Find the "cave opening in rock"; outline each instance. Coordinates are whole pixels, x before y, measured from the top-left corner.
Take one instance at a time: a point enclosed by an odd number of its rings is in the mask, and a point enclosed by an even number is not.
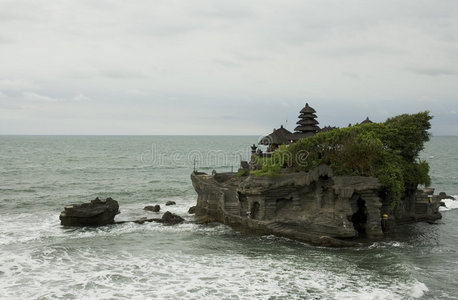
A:
[[[239,202],[241,212],[243,212],[244,216],[247,214],[248,210],[248,203],[246,195],[238,191],[237,194],[237,195]]]
[[[365,200],[363,200],[360,196],[357,201],[357,206],[358,208],[356,212],[352,215],[351,220],[356,231],[360,234],[364,234],[366,233],[367,213],[367,209]]]
[[[258,202],[254,202],[252,205],[250,212],[250,217],[253,219],[257,219],[259,216],[259,210],[260,206]]]

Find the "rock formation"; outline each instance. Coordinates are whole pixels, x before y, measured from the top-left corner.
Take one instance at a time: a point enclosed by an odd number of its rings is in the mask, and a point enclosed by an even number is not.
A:
[[[438,195],[441,200],[447,199],[452,200],[456,200],[455,198],[449,195],[448,195],[444,192],[440,192]]]
[[[145,206],[144,209],[145,210],[153,212],[159,212],[160,210],[160,205],[156,205],[152,206],[153,205],[149,206]]]
[[[70,226],[101,226],[114,223],[114,217],[121,212],[119,212],[119,205],[117,201],[110,198],[103,200],[97,198],[89,203],[67,205],[61,213],[60,216],[61,225]]]
[[[114,221],[115,216],[120,213],[118,202],[110,198],[103,200],[97,198],[89,203],[67,205],[64,209],[65,209],[60,215],[61,224],[67,226],[101,226],[109,224],[116,224],[133,223],[142,224],[146,222],[156,222],[168,225],[175,225],[184,222],[183,218],[175,214],[168,211],[163,214],[161,218],[153,218],[149,219],[145,217],[131,221]],[[143,209],[151,211],[158,212],[160,208],[159,204],[154,206],[147,206]]]
[[[188,213],[191,214],[195,214],[196,206],[193,206],[189,208]]]
[[[165,213],[164,213],[162,217],[158,222],[168,225],[175,225],[183,222],[184,220],[183,218],[175,214],[168,211]]]
[[[355,244],[352,239],[358,236],[376,237],[383,235],[383,228],[392,228],[392,224],[397,222],[401,223],[424,220],[434,220],[442,217],[438,211],[440,204],[440,197],[427,194],[422,191],[415,191],[406,196],[405,205],[397,215],[388,215],[390,209],[380,196],[382,187],[377,178],[357,176],[334,176],[331,167],[322,165],[308,172],[296,172],[286,169],[278,176],[273,177],[252,175],[239,177],[234,173],[220,173],[212,175],[201,173],[191,173],[191,179],[198,196],[196,208],[196,216],[209,221],[221,222],[243,232],[259,234],[272,234],[318,245],[331,246],[347,246]]]

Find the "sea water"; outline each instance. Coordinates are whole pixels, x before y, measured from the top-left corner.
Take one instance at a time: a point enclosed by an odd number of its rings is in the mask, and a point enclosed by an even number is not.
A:
[[[362,247],[338,249],[317,247],[273,236],[251,236],[238,233],[226,226],[218,224],[197,225],[187,211],[190,206],[195,205],[197,197],[189,177],[194,169],[210,173],[237,170],[240,161],[250,158],[250,145],[257,142],[257,137],[125,136],[0,136],[0,299],[416,299],[457,299],[458,290],[458,201],[446,200],[447,208],[442,209],[443,219],[434,224],[419,223],[398,228],[394,234]],[[166,226],[156,223],[114,225],[97,228],[67,228],[60,225],[59,214],[65,205],[90,201],[97,197],[111,197],[119,202],[121,213],[115,220],[131,220],[143,217],[159,217],[167,210],[185,217],[186,223],[174,226]],[[458,196],[458,137],[433,137],[420,156],[431,164],[432,184],[437,190]],[[161,213],[143,211],[143,206],[161,204]],[[177,202],[176,206],[164,206],[170,200]]]

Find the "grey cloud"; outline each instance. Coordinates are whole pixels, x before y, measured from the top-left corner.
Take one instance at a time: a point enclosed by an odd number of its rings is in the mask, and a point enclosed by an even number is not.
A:
[[[112,66],[98,67],[90,65],[80,66],[69,69],[63,71],[63,74],[66,78],[84,80],[96,80],[97,78],[118,79],[147,79],[149,76],[141,71],[128,67],[116,66]]]
[[[232,68],[240,67],[241,65],[241,64],[236,62],[232,60],[227,59],[217,58],[218,59],[214,59],[214,62],[225,67]]]
[[[147,79],[148,77],[147,75],[140,72],[123,69],[119,69],[113,68],[114,69],[110,69],[100,70],[99,73],[102,77],[104,77],[112,79]]]
[[[128,32],[136,35],[140,33],[146,35],[159,38],[173,38],[189,34],[198,30],[199,28],[191,25],[187,26],[183,26],[176,24],[175,25],[171,24],[166,25],[156,24],[145,24],[140,27],[136,26],[129,29]]]
[[[91,0],[54,1],[50,0],[2,0],[0,5],[0,41],[2,54],[0,58],[0,90],[3,94],[2,106],[12,102],[28,104],[27,113],[17,113],[10,132],[15,132],[13,124],[29,124],[31,132],[52,134],[53,128],[59,127],[59,133],[77,133],[83,127],[88,134],[99,122],[100,111],[107,112],[102,133],[111,134],[120,129],[117,118],[123,118],[122,130],[126,133],[199,134],[213,133],[252,134],[268,133],[287,119],[291,130],[306,99],[317,109],[321,125],[345,125],[363,120],[367,115],[375,121],[399,113],[426,110],[436,111],[439,104],[450,103],[458,94],[458,85],[453,81],[458,71],[456,36],[458,20],[455,16],[458,4],[457,0],[376,0],[372,1],[350,0],[273,1],[267,0],[240,1],[236,0],[157,0],[153,1]],[[64,127],[50,116],[72,116]],[[458,127],[457,120],[443,119],[448,124]],[[48,127],[41,127],[40,119],[47,118]],[[8,114],[0,111],[0,118],[7,119]],[[27,119],[33,114],[35,121]]]
[[[453,76],[458,74],[456,70],[457,69],[445,68],[425,68],[411,67],[413,68],[408,68],[408,71],[419,75],[434,76]]]
[[[5,8],[5,3],[1,4],[0,3],[0,8],[4,8],[0,11],[0,23],[16,22],[25,21],[35,21],[40,19],[38,15],[32,12],[34,8],[28,9],[22,9],[18,7],[16,7],[16,4],[10,5],[10,8]],[[34,6],[33,3],[30,5]]]
[[[3,109],[15,109],[13,110],[21,109],[21,105],[12,99],[7,95],[4,93],[0,92],[0,110]]]
[[[251,7],[245,2],[238,3],[230,0],[217,1],[209,0],[205,0],[207,1],[202,1],[202,5],[199,5],[199,7],[193,7],[192,9],[195,16],[207,17],[208,18],[237,20],[247,18],[253,16],[253,11]]]
[[[16,91],[20,91],[25,89],[30,90],[34,90],[39,89],[39,85],[36,83],[32,81],[24,79],[0,79],[0,90]]]
[[[351,72],[343,72],[342,75],[349,78],[354,79],[359,79],[362,77],[359,74]]]
[[[0,34],[0,44],[11,44],[15,42],[15,39],[10,37],[2,36]]]
[[[62,100],[60,99],[48,96],[42,95],[36,93],[28,92],[23,92],[22,95],[24,99],[35,102],[59,102]]]
[[[316,55],[321,55],[330,56],[337,57],[335,56],[344,57],[361,57],[367,55],[381,54],[382,55],[402,55],[407,53],[399,49],[384,46],[370,45],[343,45],[338,47],[315,50],[312,52]]]

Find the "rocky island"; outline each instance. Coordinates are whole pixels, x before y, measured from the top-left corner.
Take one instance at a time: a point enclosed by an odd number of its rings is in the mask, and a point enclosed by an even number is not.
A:
[[[417,157],[425,142],[429,140],[430,116],[428,112],[394,117],[383,123],[373,123],[368,118],[361,123],[341,129],[329,126],[319,129],[315,111],[308,104],[302,109],[294,134],[282,127],[259,141],[269,149],[263,153],[256,145],[252,146],[251,162],[242,162],[238,173],[214,173],[210,175],[194,171],[191,175],[192,184],[198,195],[195,214],[202,221],[211,222],[216,221],[230,226],[241,232],[265,235],[271,234],[323,246],[349,246],[357,244],[357,237],[380,237],[402,224],[423,221],[434,221],[441,218],[439,211],[441,197],[434,194],[434,189],[428,188],[418,189],[419,185],[428,186],[430,181],[428,164]]]

